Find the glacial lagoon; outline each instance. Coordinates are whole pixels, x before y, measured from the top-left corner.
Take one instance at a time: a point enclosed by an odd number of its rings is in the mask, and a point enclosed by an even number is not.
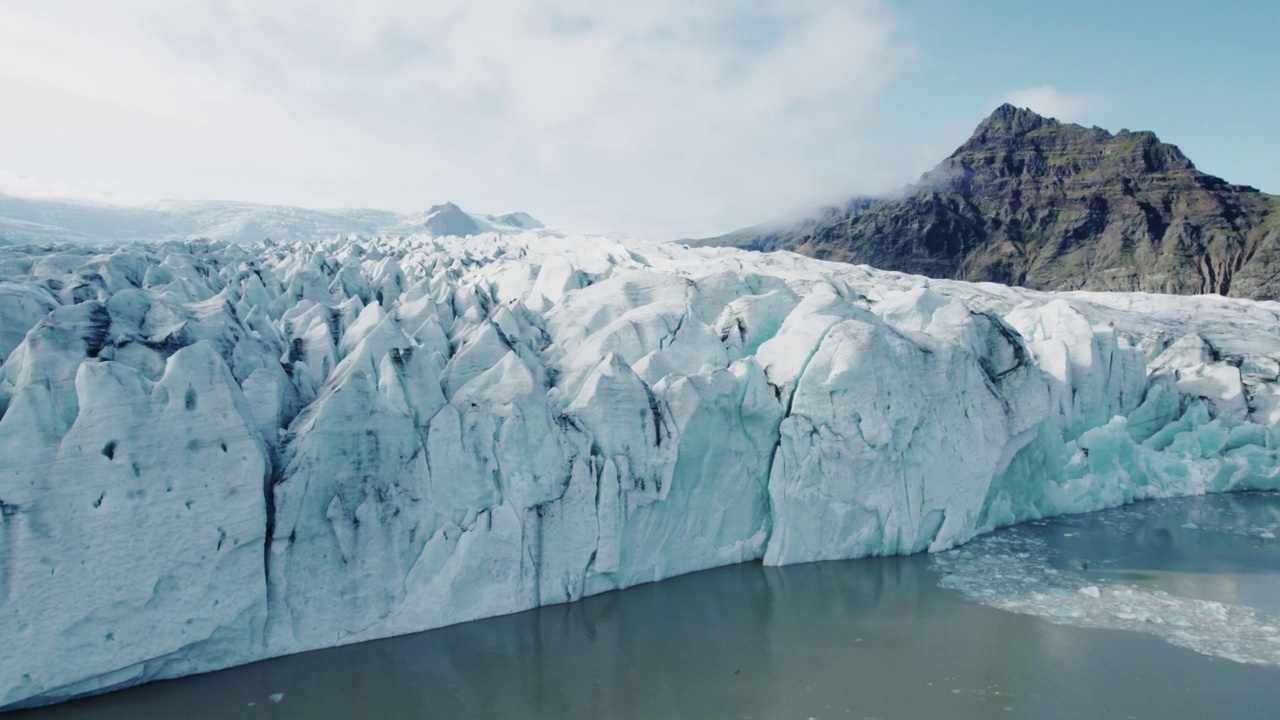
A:
[[[296,655],[12,714],[14,720],[89,718],[432,718],[436,717],[679,718],[1276,718],[1280,710],[1280,494],[1247,493],[1164,500],[1007,528],[946,553],[765,568],[756,563],[721,568],[560,605],[407,636]]]

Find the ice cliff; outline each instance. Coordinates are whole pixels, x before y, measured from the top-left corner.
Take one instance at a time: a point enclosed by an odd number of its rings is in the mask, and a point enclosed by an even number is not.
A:
[[[1159,496],[1276,487],[1280,412],[1280,305],[1210,297],[1036,292],[923,278],[803,258],[530,232],[509,236],[346,238],[317,243],[132,245],[106,254],[76,246],[0,248],[0,699],[0,706],[22,705],[531,608],[724,564],[760,559],[775,564],[949,548],[999,525]]]

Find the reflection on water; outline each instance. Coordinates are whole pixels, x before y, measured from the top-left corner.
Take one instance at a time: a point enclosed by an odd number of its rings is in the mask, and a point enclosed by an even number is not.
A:
[[[1085,567],[1084,575],[1102,581],[1121,581],[1185,597],[1245,605],[1280,616],[1280,519],[1280,493],[1248,493],[1162,500],[1097,513],[1056,519],[1052,522],[1025,526],[1058,551],[1051,556],[1060,567]]]
[[[723,568],[563,605],[403,637],[293,656],[13,715],[17,718],[319,718],[544,717],[567,718],[1003,718],[1273,718],[1280,703],[1280,670],[1218,660],[1174,647],[1149,635],[1068,627],[966,601],[959,593],[940,588],[929,557],[918,556],[769,568],[754,564]],[[1169,565],[1152,544],[1148,561],[1122,563],[1081,524],[1077,555],[1093,558],[1100,571],[1165,572],[1215,574],[1215,566],[1196,551]],[[1156,525],[1149,537],[1157,544],[1164,528],[1180,554],[1183,529]],[[1246,552],[1228,551],[1233,576],[1253,564]],[[1231,513],[1203,515],[1206,527]],[[1051,538],[1053,525],[1036,527]]]

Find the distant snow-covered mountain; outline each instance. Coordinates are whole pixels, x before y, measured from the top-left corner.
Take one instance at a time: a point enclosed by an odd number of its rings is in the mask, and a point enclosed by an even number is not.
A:
[[[382,234],[420,234],[424,232],[437,237],[451,236],[462,237],[488,232],[505,233],[544,228],[543,224],[526,213],[516,212],[498,216],[467,213],[454,203],[448,202],[428,208],[426,212],[399,216],[395,223],[383,229]]]
[[[542,223],[522,211],[495,216],[468,213],[452,202],[432,206],[426,212],[406,213],[369,209],[316,210],[298,207],[265,205],[230,201],[164,201],[144,206],[131,207],[89,202],[29,198],[0,194],[0,243],[82,242],[95,244],[194,238],[198,237],[235,242],[252,242],[268,238],[279,240],[299,240],[325,238],[352,233],[371,235],[423,234],[465,236],[488,232],[509,233],[544,227]]]

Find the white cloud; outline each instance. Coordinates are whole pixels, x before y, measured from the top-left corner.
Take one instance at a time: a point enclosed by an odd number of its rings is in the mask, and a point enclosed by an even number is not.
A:
[[[1009,103],[1017,107],[1028,108],[1042,115],[1066,121],[1078,121],[1099,108],[1104,103],[1098,95],[1067,93],[1049,84],[1010,91],[1000,99],[999,103]]]
[[[910,57],[894,19],[877,0],[800,0],[796,2],[692,3],[679,0],[608,4],[583,0],[367,0],[359,4],[336,0],[181,0],[161,6],[146,0],[9,0],[0,11],[0,162],[13,171],[112,192],[187,197],[217,197],[326,206],[361,204],[411,210],[450,198],[479,210],[523,209],[559,221],[658,234],[708,232],[792,209],[859,177],[857,125]]]
[[[66,182],[49,180],[19,174],[12,171],[0,170],[0,193],[16,197],[54,199],[92,203],[101,203],[111,205],[142,205],[154,202],[157,198],[133,194],[112,193],[78,187]]]

